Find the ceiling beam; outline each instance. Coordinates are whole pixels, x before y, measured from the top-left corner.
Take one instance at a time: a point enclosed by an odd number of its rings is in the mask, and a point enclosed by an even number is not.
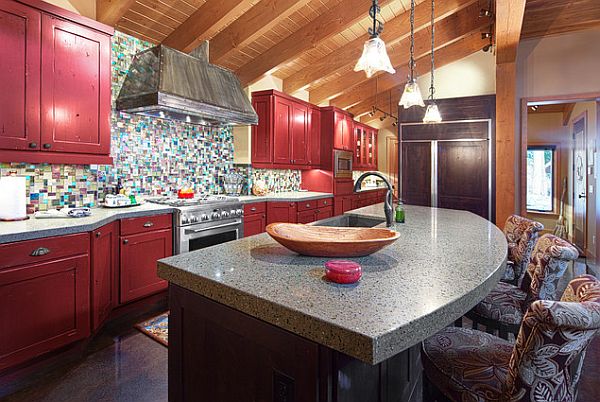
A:
[[[286,93],[292,93],[298,90],[310,88],[311,85],[345,67],[354,66],[362,53],[364,42],[369,39],[369,34],[365,34],[341,47],[319,61],[285,79],[283,83],[283,88]],[[381,36],[388,46],[392,45],[410,35],[410,11],[406,11],[385,23],[384,31]],[[436,22],[478,1],[476,0],[448,0],[439,3],[436,8],[435,17]],[[415,7],[415,32],[430,26],[431,16],[430,2],[425,1]]]
[[[480,32],[475,32],[460,40],[447,45],[436,51],[436,65],[438,68],[460,60],[476,52],[481,51],[482,47],[487,44],[487,40],[481,38]],[[352,114],[359,116],[370,111],[372,104],[378,106],[387,111],[389,101],[385,91],[395,91],[396,95],[395,103],[397,104],[398,100],[406,82],[406,75],[403,75],[404,79],[396,85],[387,85],[384,87],[379,87],[379,93],[383,93],[383,95],[377,95],[377,105],[374,92],[371,97],[366,97],[360,102],[346,109]],[[430,57],[426,55],[417,60],[417,73],[420,75],[428,73],[430,66],[426,63]],[[408,65],[402,66],[403,72],[408,72]],[[381,102],[386,107],[381,107]],[[428,93],[424,91],[425,96]]]
[[[525,8],[526,0],[499,1],[496,7],[496,34],[495,38],[496,42],[497,64],[501,64],[509,62],[514,62],[516,59],[516,55],[521,33]]]
[[[237,16],[251,4],[251,0],[207,0],[161,43],[165,45],[186,52],[190,52],[213,33],[222,29],[231,23],[233,19]]]
[[[575,1],[553,0],[528,0],[526,4],[521,34],[521,38],[529,38],[540,37],[578,31],[586,29],[596,28],[600,26],[600,9],[597,0],[579,0]]]
[[[243,87],[255,82],[265,75],[275,70],[277,66],[294,59],[303,53],[314,48],[322,41],[341,32],[355,23],[368,16],[368,3],[364,0],[345,0],[340,2],[268,49],[258,57],[248,62],[236,71]],[[389,4],[393,0],[381,0],[380,7]]]
[[[117,23],[125,14],[131,7],[135,2],[135,0],[97,0],[96,7],[96,19],[100,22],[114,27]]]
[[[307,4],[311,0],[262,0],[215,36],[210,41],[210,59],[212,63],[216,64],[229,55],[236,49],[238,49],[253,41],[270,30],[282,21]]]
[[[329,89],[333,94],[343,89],[343,93],[330,100],[330,105],[345,108],[357,103],[367,98],[375,95],[376,86],[381,92],[405,81],[408,72],[405,67],[408,63],[410,56],[410,38],[406,38],[395,47],[391,59],[393,65],[398,67],[402,70],[392,75],[384,73],[368,80],[363,72],[353,72],[330,84],[326,84],[327,89],[319,89],[315,94],[311,93],[311,101],[317,101],[316,97],[321,93],[325,93]],[[435,45],[437,49],[469,36],[475,31],[480,36],[480,31],[490,23],[489,19],[478,18],[479,10],[478,4],[474,5],[445,18],[435,26]],[[431,33],[429,28],[415,34],[415,57],[418,59],[431,54]],[[418,65],[418,71],[428,72],[430,68],[430,60],[424,58]],[[468,48],[478,47],[480,40],[472,39]]]

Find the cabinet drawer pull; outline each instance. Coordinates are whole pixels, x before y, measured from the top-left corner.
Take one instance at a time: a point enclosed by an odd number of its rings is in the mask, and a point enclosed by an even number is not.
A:
[[[147,222],[142,225],[147,228],[154,226],[154,223],[150,221]]]
[[[123,240],[123,244],[128,244],[129,242],[129,240],[125,239]]]
[[[30,143],[29,144],[29,148],[37,148],[37,146],[38,146],[36,142],[32,142]]]
[[[51,148],[51,144],[49,143],[45,143],[44,145],[43,143],[43,148],[45,149],[49,149]]]
[[[102,234],[101,232],[97,232],[96,235],[97,238],[100,238]]]
[[[256,211],[256,207],[254,207],[250,208],[251,213],[252,212],[255,212]]]
[[[35,257],[42,256],[46,255],[50,253],[50,251],[49,249],[44,247],[40,247],[40,248],[35,249],[30,255]]]

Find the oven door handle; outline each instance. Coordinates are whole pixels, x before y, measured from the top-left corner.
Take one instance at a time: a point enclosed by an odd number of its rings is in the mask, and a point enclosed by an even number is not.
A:
[[[241,224],[240,220],[235,222],[233,222],[225,224],[209,227],[200,229],[187,229],[185,230],[185,234],[198,233],[211,230],[222,228],[233,226],[237,226]]]

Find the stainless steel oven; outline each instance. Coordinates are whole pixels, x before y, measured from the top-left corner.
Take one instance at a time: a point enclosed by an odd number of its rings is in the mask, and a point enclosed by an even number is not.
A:
[[[351,152],[339,150],[334,150],[334,178],[352,178],[352,171],[353,153]]]
[[[235,218],[233,219],[221,220],[217,222],[211,222],[199,223],[186,226],[177,227],[175,233],[174,245],[176,254],[184,253],[201,249],[230,241],[236,240],[243,237],[243,222],[242,218]]]

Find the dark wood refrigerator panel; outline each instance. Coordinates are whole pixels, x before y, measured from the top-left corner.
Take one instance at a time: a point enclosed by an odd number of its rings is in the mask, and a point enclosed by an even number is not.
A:
[[[438,141],[437,184],[438,206],[444,208],[466,210],[486,218],[489,218],[489,141],[466,141],[446,142]]]
[[[413,143],[404,143],[402,146],[402,189],[403,201],[408,204],[426,206],[430,206],[432,201],[431,196],[431,142],[415,142]]]

